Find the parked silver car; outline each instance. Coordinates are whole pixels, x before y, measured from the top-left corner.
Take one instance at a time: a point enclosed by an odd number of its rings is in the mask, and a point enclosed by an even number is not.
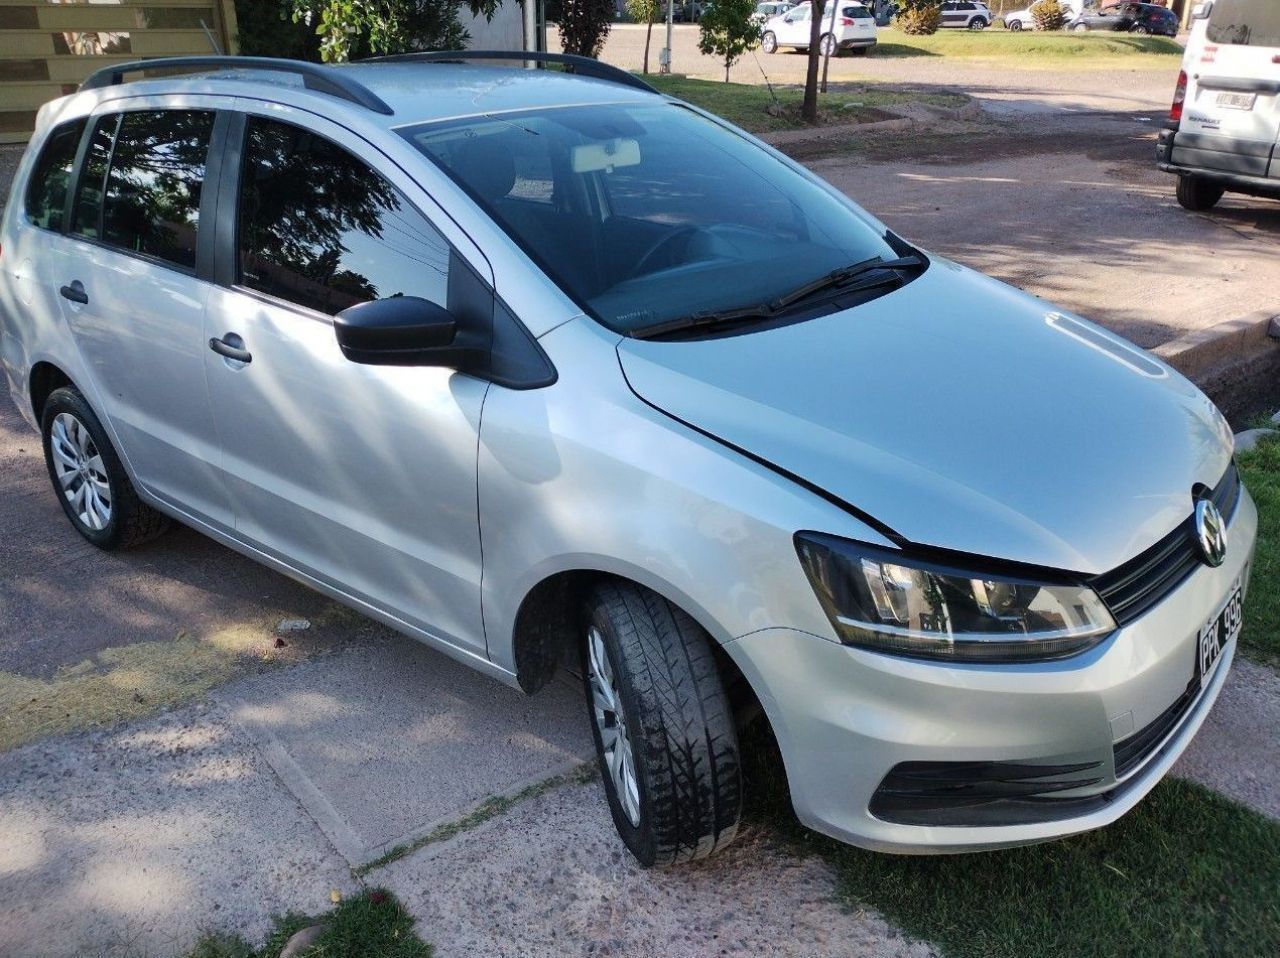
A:
[[[166,62],[199,73],[123,83],[124,75],[156,64],[113,65],[41,111],[0,234],[0,356],[20,413],[41,432],[54,491],[79,534],[108,550],[147,541],[174,519],[530,694],[568,663],[579,662],[611,812],[624,842],[644,864],[706,856],[734,838],[742,800],[739,722],[758,712],[777,735],[796,812],[809,827],[871,849],[920,852],[990,849],[1075,833],[1116,820],[1156,784],[1194,735],[1221,689],[1235,649],[1258,517],[1232,463],[1232,432],[1209,400],[1179,374],[1117,336],[968,269],[915,248],[805,169],[741,131],[597,62],[545,55],[574,73],[457,62],[452,53],[336,67],[216,57]]]

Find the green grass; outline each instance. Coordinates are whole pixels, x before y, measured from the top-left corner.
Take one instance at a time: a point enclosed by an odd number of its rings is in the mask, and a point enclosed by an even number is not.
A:
[[[1280,955],[1280,825],[1200,786],[1174,779],[1164,781],[1135,810],[1107,828],[1065,840],[999,852],[937,857],[900,857],[861,851],[804,830],[792,816],[774,759],[768,759],[770,783],[753,804],[752,817],[764,816],[804,851],[816,852],[836,870],[839,896],[848,906],[870,905],[910,935],[936,945],[947,958],[1253,958]]]
[[[326,923],[326,930],[312,946],[302,952],[300,958],[431,958],[434,950],[417,936],[413,929],[414,920],[394,896],[382,889],[370,889],[339,904],[327,914],[316,916],[290,914],[277,918],[272,932],[263,947],[255,949],[238,936],[210,935],[201,939],[185,958],[277,958],[289,938],[300,929],[321,922]]]
[[[1254,657],[1275,665],[1280,663],[1280,440],[1272,438],[1263,441],[1255,449],[1240,456],[1239,463],[1246,484],[1257,505],[1259,513],[1259,532],[1256,556],[1245,607],[1245,618],[1241,639],[1242,647]]]
[[[799,117],[803,90],[790,87],[775,87],[780,109],[769,111],[774,101],[767,86],[692,79],[676,75],[650,75],[643,78],[660,91],[679,98],[709,111],[753,133],[779,132],[809,126]],[[873,85],[819,95],[820,123],[853,123],[886,118],[884,110],[910,103],[920,103],[948,108],[956,108],[965,104],[968,98],[961,94],[935,93],[877,89]]]
[[[1035,32],[1031,31],[1012,32],[996,27],[979,33],[957,30],[944,30],[930,36],[910,36],[892,28],[881,28],[873,57],[919,57],[942,56],[977,59],[1014,59],[1026,62],[1045,61],[1054,68],[1066,66],[1073,60],[1119,60],[1128,65],[1143,61],[1155,64],[1176,62],[1182,58],[1183,50],[1174,40],[1160,37],[1146,37],[1120,33]]]

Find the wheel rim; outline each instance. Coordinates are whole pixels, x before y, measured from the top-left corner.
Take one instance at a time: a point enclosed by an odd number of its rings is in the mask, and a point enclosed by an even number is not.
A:
[[[834,50],[834,41],[829,37],[827,37],[822,40],[820,51],[823,55],[830,55]]]
[[[593,625],[588,632],[588,674],[594,716],[608,773],[623,811],[632,825],[638,827],[640,823],[639,795],[634,755],[625,719],[622,713],[616,682],[601,632]]]
[[[86,426],[72,414],[60,413],[55,418],[51,429],[50,444],[55,473],[60,489],[74,513],[85,526],[99,532],[109,524],[112,514],[112,500],[109,482],[101,456]]]
[[[763,53],[772,53],[776,47],[776,39],[773,34],[768,33],[763,37],[762,44]]]

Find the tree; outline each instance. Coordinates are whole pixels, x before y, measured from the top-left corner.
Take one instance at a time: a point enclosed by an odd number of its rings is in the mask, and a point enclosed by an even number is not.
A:
[[[1038,0],[1031,5],[1030,9],[1036,30],[1047,31],[1054,31],[1062,29],[1066,24],[1068,18],[1066,12],[1058,0]]]
[[[559,25],[564,52],[594,58],[598,57],[608,33],[614,10],[613,0],[561,0]]]
[[[715,55],[723,59],[725,70],[725,82],[729,81],[730,68],[744,53],[757,47],[761,38],[761,26],[751,19],[755,11],[755,0],[715,0],[704,11],[700,19],[699,51],[707,55]]]
[[[825,7],[824,0],[811,0],[810,37],[804,95],[802,105],[802,117],[809,122],[818,122],[818,78],[821,53],[820,47]]]
[[[458,12],[464,1],[474,14],[491,17],[503,0],[353,0],[287,0],[291,7],[293,20],[313,27],[320,40],[319,54],[325,62],[341,62],[365,55],[389,54],[429,49],[457,48],[465,44],[466,34],[458,19]]]
[[[643,74],[649,74],[649,58],[653,23],[659,18],[663,7],[661,0],[627,0],[626,4],[629,15],[636,21],[646,23],[646,31],[643,62]]]

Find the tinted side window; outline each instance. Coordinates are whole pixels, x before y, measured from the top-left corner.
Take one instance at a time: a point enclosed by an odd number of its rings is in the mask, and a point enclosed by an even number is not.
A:
[[[100,234],[101,200],[116,129],[119,121],[119,114],[100,117],[95,124],[79,178],[71,226],[72,233],[96,239]]]
[[[50,134],[37,160],[28,183],[25,199],[25,209],[28,219],[35,225],[46,229],[61,230],[68,187],[77,149],[87,121],[81,119],[59,125]]]
[[[103,206],[103,239],[114,246],[161,259],[182,267],[194,268],[196,260],[196,241],[201,193],[214,117],[211,111],[168,110],[124,113],[122,117],[110,163]]]
[[[248,122],[239,211],[239,274],[240,284],[331,315],[361,302],[401,295],[418,296],[442,305],[447,302],[448,243],[388,181],[346,151],[317,135],[287,124],[251,117]]]

